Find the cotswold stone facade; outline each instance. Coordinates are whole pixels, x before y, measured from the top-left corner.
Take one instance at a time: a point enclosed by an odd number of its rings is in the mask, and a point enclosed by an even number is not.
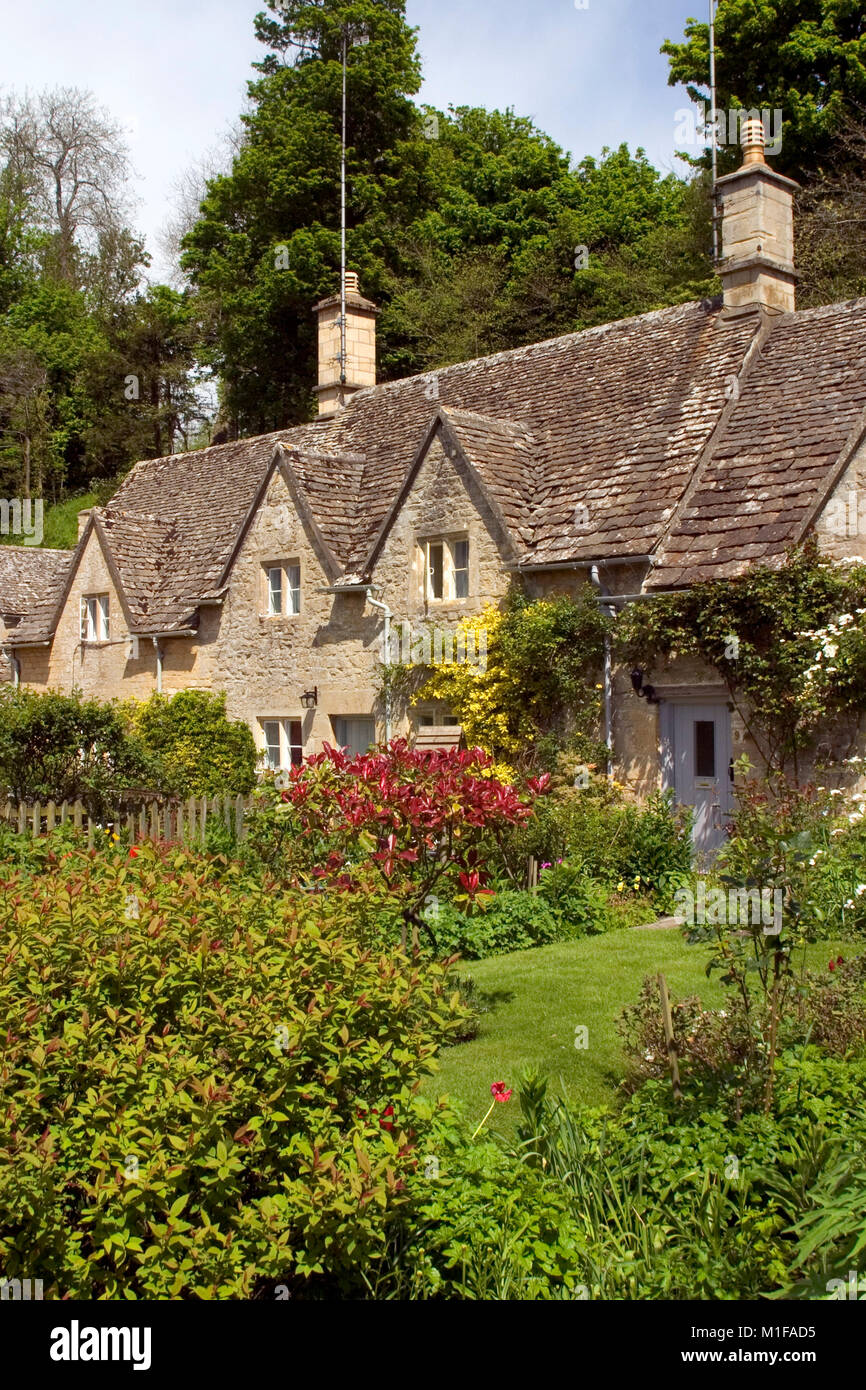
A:
[[[447,628],[503,596],[514,580],[535,596],[592,585],[602,603],[742,574],[752,564],[780,565],[787,548],[814,533],[836,559],[866,554],[866,299],[800,312],[793,311],[792,185],[767,170],[753,131],[744,170],[723,181],[723,295],[382,385],[370,385],[375,309],[352,282],[347,295],[347,362],[333,364],[340,338],[334,295],[320,304],[320,417],[308,425],[136,465],[106,509],[85,514],[76,552],[20,562],[0,549],[0,634],[9,675],[36,688],[79,689],[106,699],[193,688],[226,691],[230,714],[248,721],[269,764],[284,764],[335,740],[354,748],[408,728],[424,738],[455,739],[460,733],[442,707],[420,708],[388,725],[380,691],[386,631],[406,622]],[[730,764],[747,746],[746,736],[713,672],[678,661],[653,677],[659,704],[638,698],[627,671],[611,673],[611,732],[616,774],[642,793],[664,784],[698,808],[699,841],[711,845],[730,806]],[[772,236],[756,242],[763,213],[772,218]]]

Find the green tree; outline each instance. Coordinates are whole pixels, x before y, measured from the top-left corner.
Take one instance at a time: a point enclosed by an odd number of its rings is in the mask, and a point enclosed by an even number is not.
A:
[[[126,710],[131,728],[147,753],[159,767],[161,786],[184,795],[219,795],[249,791],[254,784],[257,754],[253,737],[248,725],[242,721],[232,721],[226,715],[226,695],[186,689],[169,698],[155,693],[144,703],[127,705]]]
[[[866,100],[866,11],[861,0],[720,0],[716,17],[716,58],[717,104],[720,110],[764,108],[783,112],[782,147],[772,164],[780,172],[801,180],[820,167],[846,157],[836,142],[840,132]],[[686,83],[692,101],[709,103],[709,24],[689,19],[682,42],[667,40],[660,50],[669,57],[669,84]],[[722,149],[721,171],[738,164],[735,148]]]
[[[130,736],[117,705],[82,699],[79,694],[65,695],[55,691],[43,693],[0,685],[0,783],[14,800],[84,800],[92,814],[101,814],[110,804],[113,790],[145,781],[150,772],[148,761],[137,741]]]
[[[201,295],[203,316],[209,327],[207,358],[221,372],[225,410],[235,429],[245,433],[276,428],[311,413],[315,331],[311,308],[315,299],[335,290],[340,263],[339,190],[343,33],[368,38],[348,48],[347,196],[348,254],[366,293],[378,298],[384,291],[387,268],[393,269],[394,228],[406,225],[431,198],[426,186],[429,147],[418,135],[419,115],[409,96],[421,85],[414,33],[405,23],[403,0],[321,0],[320,4],[276,3],[269,5],[274,17],[258,16],[257,34],[272,50],[259,66],[263,75],[248,88],[253,110],[243,118],[246,135],[229,174],[210,181],[200,219],[185,240],[183,264]]]

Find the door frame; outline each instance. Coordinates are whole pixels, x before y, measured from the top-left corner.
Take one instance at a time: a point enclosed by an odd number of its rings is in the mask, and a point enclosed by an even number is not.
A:
[[[729,717],[727,728],[727,745],[728,763],[723,758],[719,779],[721,786],[727,790],[726,804],[722,808],[722,816],[727,816],[735,807],[735,791],[729,775],[730,760],[733,756],[733,742],[730,715],[734,712],[729,692],[725,686],[670,686],[656,688],[659,701],[659,760],[662,790],[677,794],[676,772],[675,713],[678,706],[721,706],[727,710]]]

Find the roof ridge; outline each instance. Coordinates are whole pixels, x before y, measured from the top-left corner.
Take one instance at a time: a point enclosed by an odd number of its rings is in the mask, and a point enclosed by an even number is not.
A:
[[[702,300],[694,300],[678,305],[668,306],[564,334],[558,334],[526,344],[439,367],[431,367],[422,372],[363,388],[353,394],[344,412],[335,418],[342,421],[353,408],[355,403],[379,394],[435,376],[475,367],[481,363],[490,363],[531,354],[551,346],[607,334],[641,322],[647,322],[652,319],[684,317],[689,310],[701,309]],[[717,316],[722,311],[713,309],[712,316]]]

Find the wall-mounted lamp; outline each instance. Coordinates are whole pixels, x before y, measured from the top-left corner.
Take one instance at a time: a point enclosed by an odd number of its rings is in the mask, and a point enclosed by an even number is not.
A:
[[[651,704],[659,704],[659,699],[655,693],[655,688],[650,684],[644,682],[644,673],[640,668],[636,668],[631,671],[630,676],[631,681],[634,692],[640,697],[646,698],[647,702]]]
[[[317,706],[318,692],[317,685],[310,690],[304,691],[301,695],[301,704],[304,709],[312,709]]]

